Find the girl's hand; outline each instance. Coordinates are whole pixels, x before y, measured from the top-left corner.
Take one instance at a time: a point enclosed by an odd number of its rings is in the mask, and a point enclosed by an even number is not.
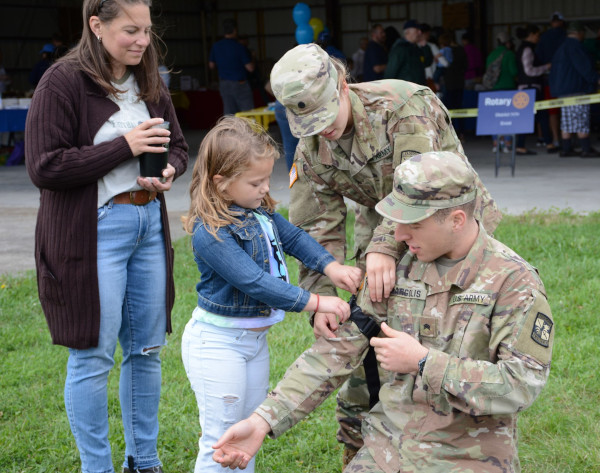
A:
[[[314,312],[319,312],[335,314],[339,319],[340,322],[345,322],[350,317],[350,307],[348,303],[340,298],[335,296],[324,296],[313,294],[312,293],[309,301],[304,308],[305,311]]]
[[[163,123],[165,119],[159,118],[153,118],[143,122],[124,135],[128,143],[134,157],[140,155],[145,152],[154,153],[161,153],[165,151],[162,146],[151,146],[154,145],[160,145],[170,142],[170,131],[162,128],[151,128],[155,125]]]
[[[360,268],[351,266],[342,265],[336,262],[332,262],[325,267],[324,274],[329,277],[334,284],[338,287],[354,294],[356,293],[362,279],[363,272]]]

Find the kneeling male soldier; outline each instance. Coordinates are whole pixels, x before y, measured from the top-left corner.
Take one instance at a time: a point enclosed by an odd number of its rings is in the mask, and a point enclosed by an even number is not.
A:
[[[336,338],[321,337],[292,364],[281,382],[252,416],[230,428],[215,446],[214,458],[220,465],[243,468],[259,448],[267,433],[276,438],[316,408],[361,363],[371,345],[375,347],[377,361],[384,370],[378,402],[370,411],[361,425],[365,443],[344,472],[427,472],[474,471],[481,473],[519,472],[520,466],[517,451],[517,413],[531,405],[545,384],[549,373],[554,332],[553,321],[543,285],[535,269],[506,246],[489,236],[473,215],[476,190],[473,172],[458,155],[450,152],[429,152],[410,158],[395,169],[393,191],[375,206],[380,214],[396,222],[395,239],[406,242],[409,250],[397,265],[396,284],[387,302],[371,304],[367,288],[359,293],[358,304],[381,325],[381,333],[369,340],[354,323],[345,323],[336,330]]]

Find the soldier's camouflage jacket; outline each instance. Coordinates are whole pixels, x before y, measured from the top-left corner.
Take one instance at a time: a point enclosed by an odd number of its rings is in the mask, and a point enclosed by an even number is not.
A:
[[[294,166],[290,174],[291,195],[290,204],[290,221],[306,231],[330,251],[339,262],[344,263],[346,243],[346,198],[359,204],[356,211],[354,255],[361,266],[366,253],[374,251],[391,255],[397,258],[403,248],[393,238],[394,225],[382,219],[374,209],[375,204],[392,191],[394,168],[413,155],[429,151],[454,151],[464,157],[464,150],[453,128],[446,108],[429,88],[399,80],[384,80],[350,85],[350,98],[355,131],[350,157],[336,143],[317,136],[302,138],[297,147]],[[491,235],[499,222],[501,215],[484,185],[477,176],[478,197],[477,216]],[[333,295],[336,291],[328,278],[300,267],[300,285],[310,292]]]
[[[517,413],[530,406],[545,384],[549,373],[554,333],[553,322],[543,285],[534,268],[505,246],[491,238],[480,225],[479,236],[466,258],[440,278],[435,263],[421,263],[408,251],[398,264],[396,287],[387,302],[372,306],[366,290],[361,293],[358,302],[367,313],[375,313],[379,322],[386,320],[391,328],[413,334],[429,351],[423,375],[388,373],[381,381],[380,400],[366,416],[361,428],[365,444],[380,469],[388,473],[402,472],[439,473],[462,472],[483,473],[520,472],[517,450]],[[368,348],[368,342],[352,322],[340,326],[335,339],[320,338],[293,363],[283,379],[256,412],[270,424],[273,436],[278,436],[308,414],[339,386],[361,362]]]

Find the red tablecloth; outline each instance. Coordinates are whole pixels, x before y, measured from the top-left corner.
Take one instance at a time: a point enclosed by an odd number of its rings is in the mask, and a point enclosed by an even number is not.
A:
[[[208,129],[212,128],[223,114],[223,106],[219,91],[215,90],[205,89],[206,90],[183,91],[174,91],[172,94],[173,101],[181,126],[185,128],[196,129]],[[253,91],[255,107],[266,106],[258,90],[254,89]]]
[[[174,92],[173,101],[181,126],[185,128],[196,129],[210,129],[216,123],[223,113],[223,107],[220,95],[217,90],[210,90],[183,91]]]

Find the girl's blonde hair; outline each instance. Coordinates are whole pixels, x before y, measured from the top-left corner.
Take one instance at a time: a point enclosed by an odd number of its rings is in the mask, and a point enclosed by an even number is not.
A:
[[[208,133],[202,141],[193,171],[190,187],[191,204],[187,217],[182,219],[185,231],[192,234],[197,219],[201,219],[206,225],[209,232],[216,237],[218,229],[223,226],[238,222],[239,212],[228,209],[231,202],[226,196],[225,191],[228,185],[250,167],[253,160],[278,159],[280,154],[276,143],[262,127],[253,121],[233,116],[224,116]],[[262,202],[262,206],[272,212],[277,202],[267,193]],[[213,180],[214,175],[221,175],[223,178],[217,186]]]

